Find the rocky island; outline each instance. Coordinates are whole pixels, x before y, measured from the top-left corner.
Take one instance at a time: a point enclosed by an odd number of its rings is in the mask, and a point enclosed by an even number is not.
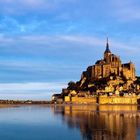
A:
[[[86,71],[82,72],[80,81],[75,82],[71,81],[68,83],[68,87],[66,89],[62,89],[62,93],[60,94],[54,94],[52,97],[52,101],[58,102],[73,103],[85,103],[85,104],[89,103],[110,104],[139,104],[140,102],[140,77],[136,77],[135,67],[134,63],[130,61],[130,62],[126,63],[122,63],[121,58],[111,52],[109,46],[108,40],[107,38],[106,48],[104,52],[104,56],[102,59],[95,61],[97,62],[93,65],[88,67]]]

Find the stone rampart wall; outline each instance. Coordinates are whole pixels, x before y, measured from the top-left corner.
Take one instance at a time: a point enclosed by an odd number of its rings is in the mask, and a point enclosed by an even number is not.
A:
[[[99,104],[137,104],[137,97],[99,97]]]
[[[138,104],[138,97],[99,97],[98,103],[101,104]],[[78,105],[78,103],[81,104],[96,104],[97,102],[97,98],[95,97],[71,97],[71,98],[67,96],[65,98],[65,102],[77,103]]]
[[[96,97],[72,97],[71,100],[72,103],[82,103],[85,104],[83,103],[88,104],[96,104]]]

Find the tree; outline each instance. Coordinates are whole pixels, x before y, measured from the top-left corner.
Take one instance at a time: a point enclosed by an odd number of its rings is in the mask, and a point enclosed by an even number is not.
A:
[[[73,90],[77,90],[77,86],[75,82],[71,81],[68,83],[68,88],[66,89]]]

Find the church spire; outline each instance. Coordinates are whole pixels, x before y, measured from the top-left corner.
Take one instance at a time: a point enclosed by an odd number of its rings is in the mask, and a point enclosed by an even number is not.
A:
[[[107,37],[106,49],[104,53],[111,53],[111,52],[109,48],[108,38]]]

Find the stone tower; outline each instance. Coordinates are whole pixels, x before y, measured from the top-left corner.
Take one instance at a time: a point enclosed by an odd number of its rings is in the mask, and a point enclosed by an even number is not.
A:
[[[104,60],[108,63],[110,63],[111,60],[110,59],[111,52],[109,48],[108,38],[107,37],[106,49],[104,53]]]

